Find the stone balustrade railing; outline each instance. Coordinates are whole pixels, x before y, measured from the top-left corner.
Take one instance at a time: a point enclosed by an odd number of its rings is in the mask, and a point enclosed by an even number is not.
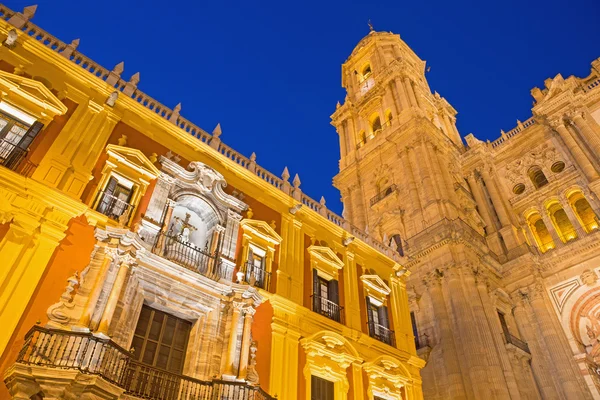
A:
[[[490,143],[492,148],[497,148],[508,140],[524,130],[530,126],[536,123],[535,119],[532,117],[508,132],[502,134],[501,137]]]
[[[327,209],[323,201],[318,202],[301,192],[298,187],[293,187],[285,180],[278,177],[256,164],[255,159],[245,157],[230,147],[221,142],[219,138],[210,134],[178,114],[180,106],[171,109],[136,88],[139,81],[139,74],[134,74],[128,82],[121,78],[117,66],[111,72],[76,50],[79,40],[67,44],[35,25],[25,17],[25,23],[19,27],[15,27],[52,50],[60,54],[85,70],[114,87],[116,91],[135,100],[144,107],[173,123],[181,129],[215,149],[224,156],[241,166],[253,172],[260,178],[276,188],[292,196],[296,190],[300,197],[293,196],[305,206],[318,213],[331,222],[347,231],[354,236],[391,258],[399,262],[399,257],[392,248],[373,238],[338,215]],[[22,13],[16,13],[0,3],[0,19],[8,21],[16,15]]]

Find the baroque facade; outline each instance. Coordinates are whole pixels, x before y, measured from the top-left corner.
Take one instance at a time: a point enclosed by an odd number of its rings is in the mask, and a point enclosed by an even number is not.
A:
[[[600,399],[599,339],[600,297],[599,267],[600,165],[600,59],[593,61],[590,75],[584,78],[560,76],[545,80],[545,89],[533,88],[532,117],[492,142],[483,142],[470,133],[463,142],[455,124],[457,111],[436,92],[432,93],[425,77],[426,65],[396,34],[373,31],[359,43],[342,67],[342,84],[348,92],[344,104],[339,104],[331,119],[339,134],[341,157],[334,185],[341,190],[347,220],[395,248],[402,257],[403,263],[412,273],[407,281],[411,315],[418,354],[428,362],[421,372],[425,399]]]
[[[291,179],[287,167],[279,178],[259,166],[256,155],[245,157],[223,143],[220,125],[209,134],[180,115],[181,105],[169,109],[138,89],[139,72],[125,79],[123,62],[109,71],[77,51],[79,39],[66,44],[34,24],[35,5],[17,13],[0,4],[0,314],[0,369],[4,383],[0,389],[0,399],[275,399],[365,399],[422,400],[420,369],[426,364],[416,353],[405,280],[411,275],[395,250],[328,210],[324,199],[316,201],[302,193],[300,177]]]

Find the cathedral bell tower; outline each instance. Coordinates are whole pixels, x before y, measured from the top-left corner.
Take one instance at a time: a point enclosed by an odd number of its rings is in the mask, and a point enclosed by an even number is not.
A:
[[[339,174],[334,178],[334,184],[341,192],[347,220],[382,240],[389,240],[410,237],[444,218],[452,220],[459,216],[475,229],[482,232],[484,226],[476,211],[474,202],[461,175],[459,156],[465,149],[455,125],[456,110],[437,93],[432,94],[425,77],[426,65],[396,34],[371,31],[356,47],[342,67],[342,84],[347,92],[344,104],[338,106],[331,119],[339,135],[341,154]]]

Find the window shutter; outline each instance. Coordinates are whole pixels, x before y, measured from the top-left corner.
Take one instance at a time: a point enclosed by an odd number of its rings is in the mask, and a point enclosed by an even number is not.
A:
[[[110,177],[108,183],[104,189],[104,193],[98,205],[97,210],[101,213],[105,214],[114,203],[113,199],[112,197],[117,185],[117,181],[114,177]]]
[[[388,311],[386,306],[382,306],[378,308],[379,324],[389,329]]]
[[[370,300],[369,296],[366,296],[366,305],[368,324],[369,332],[370,336],[374,336],[374,328],[372,316],[372,312]]]
[[[38,134],[43,127],[43,124],[37,121],[31,125],[29,129],[21,139],[17,146],[20,150],[26,151],[32,142]]]
[[[339,305],[339,282],[336,280],[332,280],[328,282],[329,296],[329,300],[333,302],[338,305]]]
[[[319,311],[320,309],[320,305],[319,298],[320,294],[319,285],[319,281],[318,274],[316,269],[313,269],[313,311]]]

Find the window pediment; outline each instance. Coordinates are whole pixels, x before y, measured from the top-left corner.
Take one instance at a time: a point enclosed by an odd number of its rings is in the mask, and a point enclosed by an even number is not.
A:
[[[53,118],[58,115],[64,115],[68,110],[66,106],[41,82],[11,73],[0,71],[0,87],[2,99],[32,114],[37,118],[47,123]]]
[[[277,245],[281,243],[282,239],[280,235],[267,223],[265,221],[248,219],[245,219],[240,222],[240,226],[241,226],[245,233],[250,233],[254,237],[261,239],[266,242],[272,245]]]
[[[153,164],[140,150],[132,148],[109,144],[106,148],[106,151],[111,161],[121,164],[129,169],[135,171],[144,177],[150,180],[156,179],[160,174],[160,172]]]
[[[319,271],[325,274],[327,279],[337,279],[337,271],[343,268],[344,264],[330,247],[312,245],[307,249],[311,257],[311,265]]]
[[[360,278],[368,295],[377,299],[384,302],[386,297],[391,293],[391,290],[381,278],[377,275],[362,275]]]

